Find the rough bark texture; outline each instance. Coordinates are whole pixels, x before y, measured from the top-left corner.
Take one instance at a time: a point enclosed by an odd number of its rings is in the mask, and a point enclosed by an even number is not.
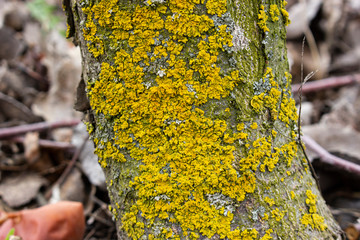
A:
[[[284,1],[234,0],[131,0],[74,0],[65,7],[72,10],[75,30],[69,29],[80,45],[83,58],[83,76],[91,106],[89,128],[99,158],[106,175],[112,211],[117,222],[119,239],[340,239],[339,230],[321,196],[297,141],[297,116],[295,106],[289,89],[291,78],[289,73],[285,46],[286,26],[289,22]]]

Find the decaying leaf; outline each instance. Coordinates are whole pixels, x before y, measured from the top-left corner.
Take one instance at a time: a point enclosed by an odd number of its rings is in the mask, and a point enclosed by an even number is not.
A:
[[[85,228],[85,223],[82,204],[77,202],[71,202],[65,201],[54,204],[47,205],[36,209],[26,210],[10,213],[0,212],[0,239],[4,239],[10,230],[14,227],[15,231],[14,234],[20,237],[24,240],[81,240],[83,236]]]
[[[307,126],[303,126],[302,130],[305,135],[309,136],[313,139],[320,145],[329,152],[334,152],[343,154],[349,156],[353,157],[360,160],[360,150],[359,146],[360,138],[360,133],[355,131],[352,127],[349,126],[345,127],[339,124],[329,124],[323,123],[321,124],[315,124]],[[307,149],[310,158],[314,158],[318,156]]]
[[[20,175],[7,177],[2,180],[0,184],[0,195],[2,199],[5,203],[11,207],[19,207],[29,202],[36,197],[41,186],[46,185],[46,180],[37,174],[33,173],[24,173]]]

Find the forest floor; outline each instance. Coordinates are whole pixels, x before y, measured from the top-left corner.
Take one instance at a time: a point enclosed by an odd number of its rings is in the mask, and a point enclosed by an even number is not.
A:
[[[36,209],[47,204],[61,200],[81,202],[84,208],[85,230],[84,240],[97,240],[116,239],[115,225],[108,209],[109,200],[107,194],[104,176],[93,153],[93,145],[88,139],[85,125],[81,122],[83,115],[73,109],[75,102],[76,90],[81,74],[81,58],[79,49],[64,37],[66,28],[60,0],[0,0],[0,237],[3,212],[17,212],[26,209]],[[294,97],[301,108],[301,124],[308,155],[320,180],[321,191],[333,214],[350,240],[360,239],[360,69],[360,0],[289,0],[287,6],[292,22],[288,28],[288,56],[293,78],[293,89]],[[307,81],[303,85],[300,104],[299,87],[303,78]],[[306,40],[303,48],[304,35]]]

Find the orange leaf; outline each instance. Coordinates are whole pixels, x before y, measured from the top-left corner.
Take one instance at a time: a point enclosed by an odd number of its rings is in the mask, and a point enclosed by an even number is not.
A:
[[[83,207],[81,203],[75,202],[64,201],[54,204],[47,205],[36,209],[27,210],[11,213],[0,212],[0,239],[4,239],[12,227],[15,228],[15,235],[22,237],[23,240],[82,240],[85,229],[85,221],[83,211]]]

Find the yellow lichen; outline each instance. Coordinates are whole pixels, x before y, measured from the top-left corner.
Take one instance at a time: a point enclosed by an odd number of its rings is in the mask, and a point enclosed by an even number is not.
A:
[[[279,89],[279,85],[276,81],[271,68],[267,67],[262,79],[260,80],[260,84],[270,84],[271,88],[268,90],[259,94],[254,96],[251,101],[251,105],[256,112],[260,112],[264,110],[265,108],[269,109],[273,120],[276,120],[278,117],[278,111],[281,92]],[[286,112],[290,114],[293,112]]]
[[[258,112],[262,110],[264,103],[264,95],[266,94],[262,93],[260,95],[256,95],[252,98],[251,102],[251,106],[252,106],[254,110]]]
[[[275,138],[277,134],[277,131],[273,129],[272,130],[272,136]]]
[[[278,17],[280,14],[280,12],[277,5],[275,4],[271,4],[270,7],[269,13],[273,22],[275,22],[279,20],[279,17]]]
[[[311,190],[307,190],[306,192],[307,200],[306,198],[306,203],[309,207],[309,213],[315,213],[317,212],[316,205],[316,195],[311,192]]]
[[[237,130],[240,131],[241,131],[245,128],[245,124],[243,123],[241,123],[237,125]]]
[[[270,207],[275,204],[275,203],[274,199],[270,198],[266,196],[264,199],[265,202],[269,204]]]
[[[247,229],[243,231],[242,231],[240,235],[240,239],[249,240],[257,239],[258,235],[258,233],[256,229],[247,230]]]
[[[222,67],[222,56],[232,44],[231,26],[215,24],[212,15],[217,14],[219,18],[227,11],[226,0],[170,0],[165,2],[147,1],[129,10],[120,9],[116,0],[100,0],[82,9],[87,16],[83,31],[84,38],[93,57],[102,59],[101,71],[97,79],[89,80],[87,90],[92,108],[98,116],[111,122],[110,133],[100,128],[95,130],[100,137],[94,140],[101,166],[106,169],[112,161],[122,164],[127,161],[138,162],[138,174],[131,179],[129,188],[136,193],[136,202],[131,203],[121,220],[123,229],[131,239],[140,239],[147,235],[148,239],[179,239],[180,234],[194,240],[202,236],[210,238],[216,234],[225,239],[258,239],[258,232],[254,229],[231,229],[233,222],[233,213],[214,206],[206,196],[220,194],[239,203],[256,190],[256,170],[273,172],[280,159],[284,159],[290,165],[297,150],[295,141],[277,147],[272,143],[277,133],[274,129],[267,136],[255,139],[252,135],[253,130],[264,127],[254,123],[237,121],[234,126],[221,119],[211,118],[203,106],[211,100],[225,99],[237,85],[244,83],[239,71]],[[263,81],[267,77],[272,88],[254,97],[250,103],[256,114],[270,108],[273,122],[278,119],[286,123],[294,121],[294,102],[283,99],[290,96],[288,92],[281,91],[270,68],[266,68]],[[160,228],[158,233],[145,233],[159,222],[178,223],[182,233],[176,233],[164,224]],[[262,5],[258,24],[265,31],[270,31],[265,25],[268,17]],[[235,144],[241,144],[250,151],[236,158]],[[272,211],[272,217],[279,221],[285,213],[276,209]],[[225,106],[220,112],[230,115],[233,110]],[[268,230],[262,239],[272,239]],[[195,11],[201,3],[205,11]],[[269,218],[265,212],[263,220]],[[109,30],[112,34],[103,34]],[[268,203],[274,204],[269,198]]]
[[[109,2],[104,0],[82,10],[89,16],[83,31],[89,50],[95,58],[105,53],[105,46],[100,34],[101,27],[113,29],[109,44],[117,45],[120,41],[130,47],[119,49],[110,61],[103,61],[98,81],[88,84],[88,89],[91,105],[97,114],[114,118],[112,131],[114,135],[110,141],[97,141],[97,151],[102,167],[107,168],[110,161],[126,162],[126,158],[120,150],[127,149],[130,158],[141,161],[139,168],[140,174],[133,179],[131,186],[137,193],[137,201],[122,218],[123,228],[131,238],[137,239],[144,235],[144,227],[150,227],[158,218],[179,223],[184,234],[197,239],[199,234],[210,237],[215,234],[233,239],[235,232],[229,229],[233,216],[231,211],[224,215],[224,210],[216,208],[205,198],[205,194],[221,193],[238,201],[244,200],[245,194],[255,191],[255,175],[249,172],[242,173],[240,178],[232,165],[234,161],[234,139],[246,139],[247,134],[242,132],[224,133],[229,129],[225,121],[208,119],[202,109],[192,107],[206,103],[210,99],[217,99],[228,96],[233,87],[242,81],[237,70],[224,74],[218,65],[218,54],[224,50],[224,46],[232,47],[232,37],[226,25],[214,26],[213,21],[205,14],[199,15],[193,13],[194,6],[204,1],[169,1],[164,10],[164,4],[154,4],[149,0],[145,6],[138,6],[132,11],[125,11],[117,8],[114,1]],[[198,41],[196,56],[187,63],[179,56],[188,40],[200,37],[206,34],[208,38]],[[164,58],[166,63],[157,73],[154,84],[147,85],[144,67]],[[226,11],[226,1],[207,1],[206,6],[211,15],[215,8],[219,16]],[[170,39],[163,40],[161,45],[155,45],[155,39],[159,37],[161,29],[166,29],[170,35]],[[161,228],[161,238],[177,237],[177,235],[167,228]],[[199,81],[192,77],[195,73],[200,75]],[[144,223],[142,219],[148,219],[148,224]],[[245,236],[246,232],[238,233]]]
[[[283,17],[283,20],[285,24],[285,26],[288,26],[291,22],[289,17],[289,13],[286,11],[285,6],[287,5],[287,1],[284,0],[282,3],[282,6],[280,10]]]
[[[291,120],[296,121],[298,118],[297,112],[294,99],[290,98],[291,94],[289,91],[285,91],[281,102],[281,106],[279,115],[279,119],[284,122],[288,124],[290,121]]]
[[[294,199],[295,198],[295,194],[292,190],[290,193],[291,197],[291,199]]]
[[[256,122],[253,122],[250,126],[251,129],[257,129],[258,126]]]
[[[270,30],[267,25],[267,21],[270,15],[270,17],[272,22],[277,22],[280,18],[279,19],[281,13],[282,19],[286,27],[290,24],[289,14],[286,10],[285,7],[288,3],[286,1],[282,1],[279,7],[277,4],[271,4],[269,7],[268,13],[267,15],[266,7],[263,5],[260,6],[260,9],[258,15],[258,21],[257,23],[260,28],[265,32],[269,32]]]
[[[277,208],[271,211],[272,217],[273,218],[277,221],[281,221],[284,216],[285,216],[286,210],[282,211],[281,211]]]
[[[308,213],[304,214],[302,218],[301,219],[301,223],[307,226],[310,225],[313,229],[317,228],[316,229],[323,231],[327,228],[327,226],[324,222],[324,217],[321,216],[317,214],[316,202],[317,202],[315,193],[314,195],[311,190],[307,190],[306,193],[306,197],[307,195],[306,201],[305,201],[309,208],[309,215]]]
[[[301,219],[301,223],[307,226],[310,225],[314,230],[315,228],[321,231],[324,231],[327,227],[327,226],[324,222],[324,217],[321,216],[317,214],[304,214],[302,218]]]
[[[260,9],[258,16],[258,20],[259,20],[257,24],[258,24],[261,29],[265,32],[270,31],[269,28],[268,28],[266,23],[268,18],[268,15],[266,14],[264,5],[262,5],[261,4]]]
[[[268,229],[268,231],[267,229],[263,237],[260,238],[260,240],[268,240],[273,239],[271,235],[272,232],[273,234],[273,230],[272,229]]]
[[[216,14],[220,17],[222,14],[226,12],[226,0],[207,0],[206,5],[207,10],[209,14]]]

